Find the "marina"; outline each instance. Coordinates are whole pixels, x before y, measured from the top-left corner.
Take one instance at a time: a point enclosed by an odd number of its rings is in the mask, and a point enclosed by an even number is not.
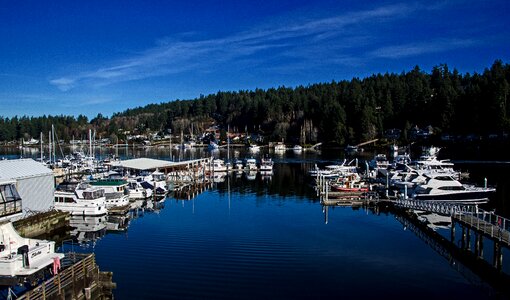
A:
[[[382,264],[369,265],[345,261],[344,257],[355,257],[355,261],[382,255],[387,261],[390,253],[398,253],[400,261],[405,262],[409,254],[398,248],[403,243],[435,263],[429,266],[423,266],[419,276],[425,276],[427,285],[441,282],[440,296],[459,294],[460,273],[459,269],[444,269],[442,260],[436,261],[435,254],[425,254],[424,247],[394,230],[403,222],[405,228],[421,228],[426,232],[419,235],[439,245],[443,239],[450,243],[466,245],[455,249],[445,244],[442,254],[448,249],[455,257],[474,256],[486,261],[482,267],[472,267],[480,263],[461,259],[478,280],[487,283],[481,286],[462,283],[466,298],[484,297],[508,293],[501,282],[505,282],[509,268],[504,257],[508,255],[508,227],[510,223],[505,217],[477,206],[478,214],[468,210],[460,203],[430,202],[404,197],[384,197],[387,192],[375,189],[376,182],[370,182],[370,191],[362,194],[345,191],[315,190],[313,182],[319,177],[319,188],[331,180],[331,172],[343,172],[350,175],[355,169],[355,161],[348,163],[323,154],[297,154],[292,151],[283,157],[266,151],[257,155],[247,152],[248,163],[256,166],[255,173],[243,167],[240,174],[237,168],[219,172],[214,172],[213,161],[222,158],[184,160],[176,167],[161,170],[169,188],[166,197],[131,199],[129,207],[117,210],[109,208],[107,215],[94,217],[72,216],[70,237],[63,237],[59,250],[88,253],[93,252],[101,269],[110,271],[116,286],[112,293],[117,297],[157,298],[199,298],[206,294],[212,299],[266,297],[307,299],[314,295],[329,295],[341,291],[346,298],[358,297],[357,293],[348,292],[342,288],[347,281],[352,286],[362,276],[370,285],[391,284],[395,279],[404,284],[411,269],[399,264],[400,274],[391,280],[368,275],[386,271]],[[145,257],[144,267],[133,265],[128,266],[122,263],[139,253],[137,245],[143,240],[148,241],[153,249],[162,249]],[[135,270],[143,273],[142,277],[164,276],[173,292],[163,291],[149,281],[140,283],[140,274],[131,274]],[[320,280],[328,282],[332,286],[325,290],[316,285],[306,285],[301,288],[296,287],[295,280],[310,280],[309,273],[313,273]],[[352,278],[338,275],[338,270],[346,270],[345,263],[353,268],[365,270]],[[358,249],[365,249],[358,254],[322,255],[322,251],[344,253],[351,243]],[[409,281],[408,286],[393,292],[394,296],[408,294],[416,283]],[[272,168],[270,175],[264,173],[259,164],[270,159]],[[155,271],[153,267],[163,261],[173,272]],[[199,290],[191,289],[190,283],[199,280],[205,285]],[[141,284],[151,289],[137,292],[128,287]],[[159,172],[162,162],[158,162],[158,167],[151,170],[147,167],[138,167],[139,171]],[[450,216],[450,219],[428,216],[432,212]],[[367,227],[351,227],[359,221],[373,225]],[[364,242],[355,237],[354,233],[370,238]],[[426,212],[415,218],[408,211]],[[260,291],[254,287],[264,283],[268,288]],[[275,274],[286,274],[292,281],[282,279]],[[427,290],[426,297],[433,297],[437,291]],[[335,236],[348,236],[347,240],[340,242]],[[323,173],[316,163],[323,161],[319,166],[328,166]],[[304,236],[305,240],[297,244],[297,236]],[[211,253],[204,256],[200,249],[207,249]],[[364,291],[363,296],[373,297],[376,295]],[[118,249],[123,249],[124,254],[118,255]],[[378,248],[372,248],[372,243],[378,243]],[[444,284],[444,279],[449,282],[448,289]],[[125,165],[133,166],[127,159]],[[361,178],[368,172],[361,171]],[[132,167],[129,174],[136,172]],[[299,223],[293,222],[297,216]]]

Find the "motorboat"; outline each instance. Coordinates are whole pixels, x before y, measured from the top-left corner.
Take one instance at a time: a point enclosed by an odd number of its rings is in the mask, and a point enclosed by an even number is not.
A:
[[[351,195],[355,194],[360,195],[369,191],[369,188],[367,184],[361,180],[360,176],[356,173],[352,173],[347,176],[340,177],[335,181],[330,184],[332,192],[333,191],[345,193]]]
[[[212,163],[212,171],[217,173],[218,172],[227,172],[227,167],[222,159],[214,159]]]
[[[20,236],[14,228],[11,222],[2,222],[0,225],[0,285],[10,285],[37,282],[39,278],[43,278],[48,271],[53,269],[54,264],[59,264],[60,259],[64,258],[64,254],[55,252],[55,242],[51,241],[36,239],[25,238]]]
[[[414,191],[412,198],[416,200],[434,201],[450,203],[471,204],[479,204],[488,202],[490,195],[495,193],[496,189],[487,187],[478,187],[462,184],[451,176],[439,174],[435,176],[430,176],[430,174],[425,174],[426,179],[424,183],[417,186]]]
[[[295,153],[301,153],[303,151],[303,147],[299,145],[295,145],[292,149]]]
[[[272,172],[274,163],[271,158],[262,158],[261,160],[260,167],[260,171],[263,172],[267,173],[268,172]]]
[[[118,179],[98,179],[90,182],[91,186],[98,187],[104,189],[105,193],[106,201],[106,208],[117,207],[123,207],[129,205],[129,194],[128,183],[126,180]]]
[[[68,212],[72,215],[95,216],[103,215],[107,213],[105,192],[103,188],[89,186],[89,184],[84,182],[80,183],[64,182],[58,185],[54,193],[55,202],[54,203],[55,209]]]
[[[257,163],[256,159],[252,158],[249,158],[245,159],[245,169],[247,172],[251,172],[255,171],[255,173],[258,169],[257,167]]]
[[[284,152],[286,151],[286,147],[284,143],[281,142],[277,143],[274,147],[274,151],[277,152]]]
[[[243,162],[241,160],[237,159],[234,163],[234,170],[238,172],[242,172],[244,167]]]
[[[387,172],[388,172],[388,168],[390,164],[385,154],[376,154],[373,159],[369,162],[369,167],[382,175],[382,176],[386,176]]]
[[[149,198],[152,196],[153,192],[151,188],[149,188],[149,184],[141,180],[141,178],[130,178],[132,179],[128,179],[128,184],[127,188],[129,189],[129,198],[130,200],[145,199]]]
[[[157,170],[152,173],[143,175],[142,176],[142,180],[148,183],[147,187],[151,188],[153,191],[153,195],[160,196],[165,196],[168,192],[168,187],[166,182],[166,178],[165,174]]]
[[[255,144],[250,144],[249,147],[249,151],[253,153],[261,151],[260,150],[260,146]]]

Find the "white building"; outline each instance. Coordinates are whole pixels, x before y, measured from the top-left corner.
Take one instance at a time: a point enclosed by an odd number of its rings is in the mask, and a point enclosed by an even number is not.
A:
[[[16,182],[16,188],[22,200],[22,218],[31,212],[40,212],[47,211],[54,206],[54,178],[53,171],[40,163],[30,159],[18,159],[16,160],[0,160],[0,181],[12,180]]]

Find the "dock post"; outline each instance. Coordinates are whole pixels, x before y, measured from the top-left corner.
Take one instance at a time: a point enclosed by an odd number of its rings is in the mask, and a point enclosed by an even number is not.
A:
[[[450,241],[455,244],[455,221],[452,217],[451,232],[451,236]]]
[[[500,242],[496,241],[494,241],[494,247],[493,266],[499,271],[501,271],[502,267],[502,265],[503,255],[501,250],[501,246]]]
[[[483,236],[481,233],[477,232],[476,234],[475,241],[475,247],[474,252],[475,250],[475,255],[479,258],[483,258]]]
[[[465,249],[466,243],[466,229],[463,225],[462,227],[462,232],[461,245],[461,249]]]
[[[471,235],[471,231],[468,227],[466,233],[466,250],[471,250],[471,241],[470,239]]]

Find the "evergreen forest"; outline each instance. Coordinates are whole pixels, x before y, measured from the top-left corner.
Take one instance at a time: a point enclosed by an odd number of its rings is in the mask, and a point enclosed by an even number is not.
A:
[[[282,86],[265,90],[257,89],[251,91],[219,92],[189,100],[177,100],[134,108],[106,117],[100,113],[90,120],[85,116],[30,116],[0,117],[0,141],[8,141],[33,138],[39,138],[41,132],[47,134],[54,124],[59,139],[69,140],[86,136],[89,129],[94,129],[99,136],[122,140],[127,134],[166,133],[200,133],[213,124],[225,130],[229,126],[231,132],[244,132],[260,134],[270,141],[298,142],[311,144],[321,142],[337,145],[353,144],[379,137],[387,130],[394,128],[402,130],[401,139],[405,140],[409,129],[415,126],[422,127],[431,126],[436,134],[456,134],[460,135],[475,134],[483,136],[510,132],[510,108],[507,103],[510,90],[510,65],[498,60],[481,73],[462,74],[444,64],[434,67],[429,74],[417,66],[408,72],[376,74],[369,77],[300,86],[292,88]]]

